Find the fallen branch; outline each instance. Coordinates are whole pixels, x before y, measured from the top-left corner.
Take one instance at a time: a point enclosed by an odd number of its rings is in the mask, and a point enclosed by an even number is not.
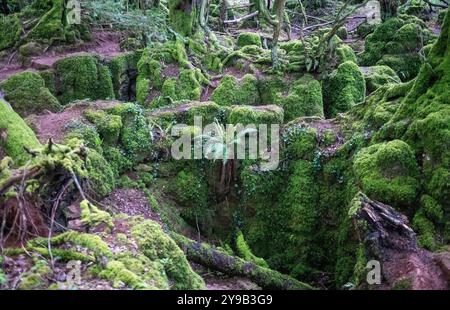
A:
[[[310,285],[301,282],[293,278],[270,269],[259,266],[251,262],[248,262],[236,256],[232,256],[209,245],[191,240],[177,233],[171,232],[170,235],[172,238],[185,253],[189,260],[206,267],[226,274],[230,276],[235,276],[246,277],[264,289],[300,290],[308,290],[313,289]]]
[[[254,17],[258,15],[259,13],[259,11],[256,11],[249,14],[233,20],[226,20],[222,22],[225,24],[229,24],[238,23],[243,21]]]

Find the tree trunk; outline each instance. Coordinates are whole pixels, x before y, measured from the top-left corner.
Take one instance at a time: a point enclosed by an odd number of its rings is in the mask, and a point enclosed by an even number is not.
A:
[[[272,59],[273,67],[275,68],[279,66],[277,51],[277,47],[281,29],[281,27],[283,24],[284,12],[284,8],[286,1],[287,0],[275,0],[274,7],[276,11],[276,16],[277,20],[275,25],[274,26],[272,53]]]
[[[2,0],[1,5],[1,11],[4,15],[8,15],[10,12],[7,4],[7,0]]]
[[[310,285],[301,282],[293,278],[270,269],[259,266],[251,262],[245,261],[239,257],[231,256],[207,244],[196,242],[176,233],[171,232],[170,235],[172,238],[185,253],[188,259],[193,262],[197,263],[211,269],[221,272],[230,276],[246,277],[264,289],[302,290],[313,289]]]
[[[198,26],[198,22],[197,13],[200,8],[196,6],[198,5],[196,0],[169,0],[169,22],[172,29],[176,32],[183,36],[189,36],[193,34],[197,30]]]

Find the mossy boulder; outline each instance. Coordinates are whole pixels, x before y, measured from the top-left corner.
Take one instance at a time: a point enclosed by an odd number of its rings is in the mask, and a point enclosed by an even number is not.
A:
[[[193,101],[195,102],[185,103],[179,105],[154,109],[147,113],[147,117],[150,122],[157,122],[158,124],[165,125],[176,123],[191,125],[193,125],[195,116],[202,118],[203,124],[213,123],[215,118],[222,118],[225,111],[223,108],[214,102],[210,101],[203,102]]]
[[[355,174],[361,188],[367,195],[373,199],[384,202],[398,208],[407,208],[412,206],[416,198],[420,184],[419,179],[419,169],[412,148],[406,143],[400,140],[394,140],[392,141],[373,145],[359,151],[355,157],[353,166]]]
[[[140,53],[136,52],[132,52],[124,54],[111,58],[108,62],[108,66],[110,70],[115,97],[118,99],[126,101],[131,100],[135,100],[136,95],[136,91],[135,86],[133,82],[136,77],[137,71],[137,64],[140,57]]]
[[[322,88],[321,83],[313,78],[311,75],[305,75],[294,82],[290,87],[288,94],[285,96],[281,93],[276,94],[278,95],[274,102],[284,108],[284,121],[288,122],[298,117],[305,116],[316,116],[323,117],[324,115],[323,109]]]
[[[425,1],[421,0],[409,0],[399,6],[397,12],[400,14],[406,14],[415,16],[424,20],[429,20],[430,18],[430,12],[428,4]]]
[[[258,81],[255,76],[250,74],[246,74],[242,79],[238,79],[231,75],[225,75],[222,79],[218,87],[214,91],[209,99],[222,106],[237,105],[256,105],[260,103],[260,98],[258,88]]]
[[[137,164],[152,156],[152,130],[143,110],[138,104],[130,103],[124,103],[105,110],[106,114],[100,113],[100,122],[105,125],[101,130],[108,135],[107,141],[110,145],[115,143],[117,137],[118,139],[118,144],[126,156],[132,163]],[[117,133],[120,127],[120,132],[118,135]]]
[[[0,36],[0,51],[13,46],[18,41],[23,30],[19,18],[17,14],[14,14],[6,16],[0,16],[0,29],[2,30]]]
[[[155,108],[170,105],[174,103],[186,100],[200,100],[202,89],[202,84],[209,84],[208,80],[198,68],[193,68],[189,61],[183,41],[178,40],[176,41],[170,41],[163,44],[155,44],[154,47],[145,49],[137,64],[138,74],[136,84],[136,99],[139,104],[145,107]]]
[[[87,110],[84,114],[87,119],[91,122],[94,123],[104,143],[108,145],[113,145],[117,143],[119,138],[120,133],[123,125],[121,116],[117,115],[113,115],[109,114],[104,111],[100,110],[100,111]]]
[[[26,71],[11,76],[7,80],[0,82],[0,88],[5,94],[5,98],[11,105],[16,112],[23,116],[35,113],[39,113],[47,110],[55,112],[59,110],[61,106],[57,99],[53,96],[45,84],[45,82],[39,74],[30,71]]]
[[[0,141],[0,151],[5,152],[2,154],[12,158],[17,166],[25,164],[32,156],[25,151],[25,147],[29,149],[36,149],[41,146],[34,133],[17,113],[14,112],[6,101],[0,99],[0,130],[1,134]]]
[[[232,106],[227,110],[227,114],[226,121],[231,124],[241,124],[245,125],[250,124],[256,124],[254,125],[265,124],[269,125],[272,124],[282,124],[284,117],[284,112],[282,108],[276,105],[258,106],[236,105],[238,106]]]
[[[239,34],[237,40],[237,45],[240,49],[241,48],[248,45],[255,45],[261,47],[262,47],[262,44],[260,35],[256,33],[247,32],[243,32]]]
[[[114,99],[114,94],[112,81],[110,72],[107,66],[102,64],[99,57],[91,54],[84,54],[69,57],[59,60],[54,64],[55,72],[58,82],[58,97],[62,104],[66,104],[72,101],[89,98],[90,99]]]
[[[116,185],[116,181],[114,173],[110,165],[104,158],[101,154],[94,150],[89,150],[86,162],[86,167],[87,169],[89,182],[93,192],[94,192],[100,197],[104,197],[110,193],[114,189]]]
[[[361,62],[364,66],[383,65],[390,66],[398,75],[404,81],[409,80],[416,76],[423,60],[418,56],[418,52],[434,37],[426,26],[424,22],[416,17],[408,15],[400,15],[397,17],[391,18],[376,27],[373,33],[366,37],[365,45],[365,49],[361,56]]]
[[[358,64],[356,55],[354,51],[349,45],[345,44],[340,44],[336,49],[337,63],[338,65],[343,63],[347,61],[351,61]]]
[[[362,67],[361,69],[364,75],[365,80],[366,84],[366,89],[369,94],[373,92],[384,85],[389,84],[398,84],[402,81],[400,79],[392,68],[384,65],[377,66],[367,67]]]
[[[366,90],[365,82],[363,74],[357,64],[348,60],[342,64],[335,70],[331,74],[323,83],[323,89],[325,108],[325,114],[329,117],[334,117],[339,113],[347,111],[353,106],[360,102],[364,101]]]

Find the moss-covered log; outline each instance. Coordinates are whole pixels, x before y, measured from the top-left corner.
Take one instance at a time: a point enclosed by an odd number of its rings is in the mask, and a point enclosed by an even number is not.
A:
[[[232,256],[208,244],[196,242],[176,233],[171,233],[170,235],[184,252],[189,260],[209,268],[226,274],[232,276],[240,276],[249,278],[264,289],[302,290],[314,289],[309,285],[301,282],[293,278],[270,269],[259,266],[252,262],[248,262],[238,257]]]

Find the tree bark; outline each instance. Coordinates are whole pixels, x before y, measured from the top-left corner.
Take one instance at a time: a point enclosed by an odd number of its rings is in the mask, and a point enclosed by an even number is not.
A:
[[[276,11],[276,19],[277,17],[276,23],[274,26],[272,53],[272,59],[273,67],[275,68],[279,66],[279,64],[277,52],[277,47],[279,39],[281,28],[283,24],[284,14],[284,8],[286,1],[287,0],[275,0],[274,6]]]
[[[9,8],[7,4],[7,0],[2,0],[1,5],[1,10],[4,15],[8,15],[10,13]]]
[[[230,276],[235,276],[246,277],[264,289],[299,290],[305,290],[314,289],[309,285],[301,282],[293,278],[270,269],[259,266],[251,262],[248,262],[238,257],[232,256],[209,245],[191,240],[179,234],[171,232],[170,235],[172,238],[185,253],[189,261],[191,261],[209,268],[226,274]]]

